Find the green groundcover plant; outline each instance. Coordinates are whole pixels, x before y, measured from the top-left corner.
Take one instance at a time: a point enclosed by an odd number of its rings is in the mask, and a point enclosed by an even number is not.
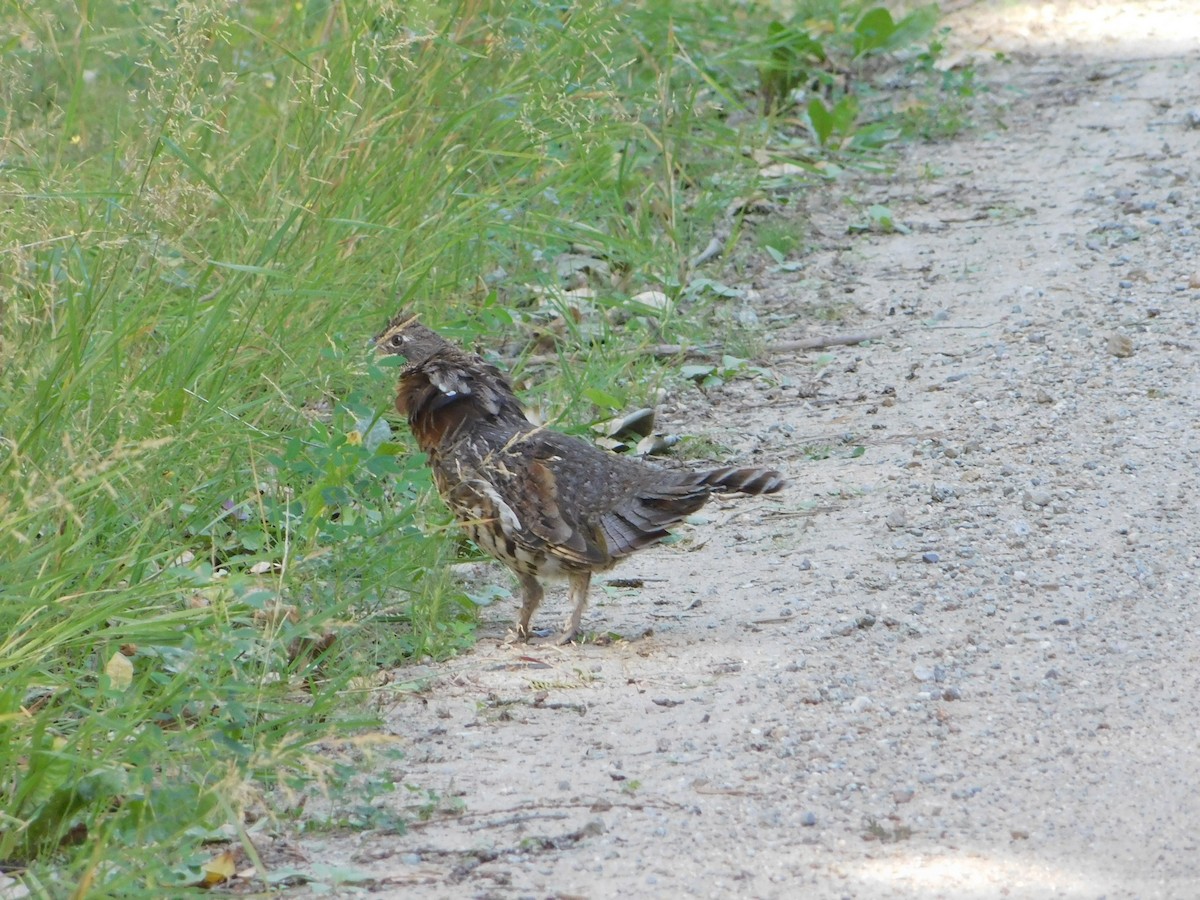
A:
[[[785,19],[755,3],[306,0],[13,1],[0,8],[0,826],[0,866],[37,896],[155,895],[206,883],[207,841],[240,841],[253,857],[252,824],[306,817],[303,796],[347,790],[346,741],[371,735],[370,675],[411,658],[451,654],[471,644],[475,609],[504,588],[468,596],[446,572],[468,550],[431,494],[426,470],[388,411],[396,371],[374,361],[365,340],[401,305],[413,306],[458,339],[529,349],[528,328],[541,315],[561,323],[551,348],[579,362],[542,381],[539,403],[568,424],[649,400],[662,381],[698,379],[643,352],[651,342],[703,335],[708,307],[725,302],[719,292],[693,289],[694,258],[738,197],[807,189],[847,166],[873,164],[904,123],[872,80],[882,57],[906,66],[926,104],[947,86],[932,74],[934,11],[895,12],[851,0],[809,4]],[[586,312],[563,300],[565,258],[591,260]],[[764,158],[795,161],[787,185],[763,175]],[[701,377],[749,377],[760,370],[739,359]],[[631,300],[645,290],[668,296],[671,306]],[[804,246],[768,247],[775,265]]]

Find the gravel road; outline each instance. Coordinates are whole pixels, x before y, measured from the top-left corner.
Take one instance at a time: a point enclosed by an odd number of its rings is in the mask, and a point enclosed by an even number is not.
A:
[[[626,641],[548,649],[503,644],[516,604],[491,606],[478,648],[467,656],[398,677],[429,679],[424,691],[389,701],[388,722],[405,752],[392,774],[421,792],[382,798],[401,807],[437,792],[434,816],[401,834],[314,835],[298,845],[306,865],[336,864],[359,874],[338,896],[423,897],[1200,898],[1200,433],[1200,4],[1162,0],[1139,3],[1063,2],[969,5],[952,15],[957,40],[993,89],[970,134],[908,150],[895,174],[844,185],[845,196],[888,206],[909,233],[848,235],[856,208],[831,201],[806,212],[811,252],[800,272],[759,274],[745,284],[761,320],[785,322],[780,338],[885,326],[889,336],[872,344],[766,359],[775,383],[738,380],[715,392],[678,398],[662,415],[678,430],[709,435],[740,461],[779,463],[792,480],[785,495],[712,505],[678,544],[645,552],[614,573],[642,588],[595,588],[585,628],[622,634]],[[848,317],[842,324],[812,324],[832,308]],[[546,614],[563,611],[565,600],[553,594]]]

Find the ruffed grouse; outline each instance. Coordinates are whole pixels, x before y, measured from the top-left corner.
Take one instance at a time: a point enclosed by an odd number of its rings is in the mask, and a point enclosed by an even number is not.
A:
[[[529,640],[531,620],[543,598],[542,576],[566,576],[573,608],[564,629],[551,640],[564,644],[576,636],[586,604],[591,573],[609,569],[624,557],[669,535],[667,528],[698,509],[715,493],[770,494],[784,487],[782,474],[766,468],[721,468],[704,471],[663,469],[604,451],[583,440],[530,423],[504,375],[496,367],[450,343],[406,313],[399,314],[375,339],[376,352],[404,356],[396,404],[428,458],[439,492],[478,547],[514,570],[524,594],[518,625],[518,636]]]

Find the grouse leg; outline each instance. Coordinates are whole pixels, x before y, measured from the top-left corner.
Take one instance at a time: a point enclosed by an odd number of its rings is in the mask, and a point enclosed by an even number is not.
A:
[[[590,582],[591,572],[586,571],[571,573],[568,577],[568,598],[573,604],[572,612],[561,633],[547,639],[548,644],[563,645],[572,641],[578,633],[582,616],[587,604],[587,598]]]
[[[522,590],[523,598],[517,630],[518,639],[529,641],[531,633],[530,627],[532,618],[542,601],[544,596],[543,587],[535,576],[529,574],[519,573],[518,577]]]

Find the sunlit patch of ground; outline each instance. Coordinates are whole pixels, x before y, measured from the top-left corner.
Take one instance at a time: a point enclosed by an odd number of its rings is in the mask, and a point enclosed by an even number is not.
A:
[[[1004,50],[1027,49],[1042,52],[1065,52],[1113,59],[1200,53],[1200,4],[1194,0],[1158,0],[1152,3],[1124,0],[1010,0],[1003,2],[983,1],[955,5],[948,21],[958,36],[969,36],[989,49]]]
[[[1005,893],[1011,896],[1022,896],[1025,891],[1040,896],[1050,893],[1063,897],[1101,897],[1111,885],[1111,878],[1073,866],[1055,866],[1026,859],[1006,858],[968,853],[936,855],[916,853],[888,858],[864,860],[856,864],[848,874],[869,895],[882,895],[890,891],[918,892],[922,897],[952,896],[961,900],[993,898]]]

